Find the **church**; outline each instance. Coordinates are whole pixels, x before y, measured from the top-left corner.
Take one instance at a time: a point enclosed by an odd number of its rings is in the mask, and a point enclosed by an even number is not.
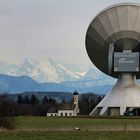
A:
[[[48,109],[47,116],[77,116],[78,113],[79,115],[79,108],[78,101],[79,95],[77,91],[76,90],[73,94],[73,99],[71,105],[70,103],[68,104],[62,104],[64,105],[58,108],[59,109],[53,108],[52,107],[49,111]]]

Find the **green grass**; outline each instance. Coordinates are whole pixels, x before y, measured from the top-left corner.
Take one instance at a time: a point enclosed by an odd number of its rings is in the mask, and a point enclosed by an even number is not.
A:
[[[27,116],[29,117],[16,117],[16,129],[12,131],[6,131],[0,132],[0,140],[139,140],[140,138],[140,132],[139,134],[140,128],[140,119],[138,118],[78,118],[58,117],[33,117]],[[80,130],[75,130],[75,127],[80,127]],[[126,131],[125,128],[125,122],[126,124]]]
[[[135,131],[140,130],[140,119],[135,119],[137,118],[132,119],[128,118],[124,119],[120,118],[113,119],[105,118],[77,118],[59,117],[17,117],[16,119],[17,125],[17,129],[24,130],[30,129],[33,130],[37,130],[35,129],[42,130],[51,130],[51,131],[55,130],[60,131],[65,130],[67,131],[72,130],[70,131],[74,130],[75,127],[80,127],[81,130],[86,131],[103,131],[107,130],[111,131],[112,130],[121,131],[125,130],[125,123],[126,125],[126,129],[130,131],[131,131],[131,129]]]
[[[85,132],[87,131],[80,133],[82,132],[17,132],[13,133],[9,132],[1,133],[0,136],[0,140],[139,140],[140,138],[140,133],[138,132],[93,132]]]

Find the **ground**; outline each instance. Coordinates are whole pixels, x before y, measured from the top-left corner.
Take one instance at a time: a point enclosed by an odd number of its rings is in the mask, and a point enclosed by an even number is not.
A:
[[[81,117],[77,118],[73,117],[70,118],[66,117],[33,117],[29,116],[27,117],[16,117],[16,126],[15,130],[9,131],[2,129],[1,128],[0,136],[0,140],[80,140],[94,140],[125,140],[139,140],[140,138],[140,132],[139,134],[140,128],[140,118],[129,117],[113,118],[95,118]],[[80,128],[80,130],[75,130],[76,127]]]

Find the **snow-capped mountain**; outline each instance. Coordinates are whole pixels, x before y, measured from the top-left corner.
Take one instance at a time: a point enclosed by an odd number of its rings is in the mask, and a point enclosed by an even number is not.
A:
[[[58,62],[48,59],[38,60],[34,60],[28,59],[26,60],[25,60],[23,64],[18,65],[14,64],[10,64],[5,62],[0,62],[0,74],[5,74],[15,76],[29,76],[35,80],[40,83],[43,82],[56,82],[69,81],[73,80],[72,81],[79,79],[81,76],[79,73],[82,71],[77,67],[73,65],[70,64],[69,66],[67,63],[67,65],[63,62]],[[71,70],[70,68],[71,66]]]
[[[102,78],[103,74],[104,73],[100,72],[94,65],[90,67],[89,67],[88,71],[81,77],[80,77],[79,81],[87,81],[96,80]]]
[[[77,89],[80,92],[93,92],[102,94],[106,94],[111,88],[115,83],[116,79],[110,77],[104,74],[100,71],[94,66],[91,66],[86,72],[82,70],[77,66],[70,64],[62,62],[59,62],[48,59],[38,60],[34,60],[28,59],[24,61],[24,63],[19,65],[6,63],[4,62],[0,62],[0,74],[3,74],[15,76],[28,76],[35,80],[38,85],[40,85],[39,89],[37,85],[37,90],[50,91],[61,91],[66,92],[64,91],[72,92]],[[17,83],[17,90],[19,86],[21,88],[23,86],[18,84],[23,84],[19,81],[15,79],[17,78],[14,78],[13,83],[15,83],[14,86],[10,83],[8,83],[9,78],[5,81],[0,76],[0,90],[3,91],[4,89],[8,89],[7,91],[11,92],[12,91],[13,93],[12,85],[15,89],[16,85],[16,81]],[[32,88],[32,84],[29,88],[26,82],[22,83],[26,86],[27,85],[27,89],[34,90],[34,88]],[[19,90],[22,91],[27,91],[23,89],[24,90]],[[21,79],[24,81],[26,79]]]
[[[80,76],[75,72],[71,71],[60,63],[53,61],[49,59],[43,59],[45,60],[38,61],[30,60],[26,60],[19,68],[17,72],[17,75],[27,75],[31,77],[35,80],[39,82],[39,83],[47,81],[48,82],[59,82],[71,80],[75,80],[79,78]]]
[[[113,85],[116,81],[116,79],[109,76],[105,74],[100,71],[99,71],[95,66],[91,67],[90,68],[85,75],[81,77],[78,81],[79,84],[80,82],[82,87],[82,83],[86,83],[88,86],[92,86],[107,85]],[[75,81],[74,83],[76,83]]]
[[[77,80],[75,81],[66,81],[59,83],[42,83],[41,85],[45,90],[50,91],[59,91],[57,90],[62,91],[73,92],[74,90],[78,90],[78,92],[93,92],[99,94],[105,94],[109,92],[114,84],[115,84],[116,81],[117,80],[106,75],[101,72],[95,67],[91,67],[87,73]]]
[[[0,61],[0,74],[14,75],[16,75],[18,67],[18,65],[9,63],[7,62]]]

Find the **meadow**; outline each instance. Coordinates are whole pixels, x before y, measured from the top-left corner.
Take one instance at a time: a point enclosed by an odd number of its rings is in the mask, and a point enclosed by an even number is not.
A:
[[[97,140],[127,140],[139,140],[140,138],[140,118],[130,117],[109,118],[99,118],[79,117],[70,117],[72,118],[64,117],[33,117],[30,116],[26,117],[16,117],[16,126],[15,130],[8,131],[8,130],[1,129],[0,136],[0,140],[88,140],[92,139]],[[77,126],[81,130],[76,130]]]

